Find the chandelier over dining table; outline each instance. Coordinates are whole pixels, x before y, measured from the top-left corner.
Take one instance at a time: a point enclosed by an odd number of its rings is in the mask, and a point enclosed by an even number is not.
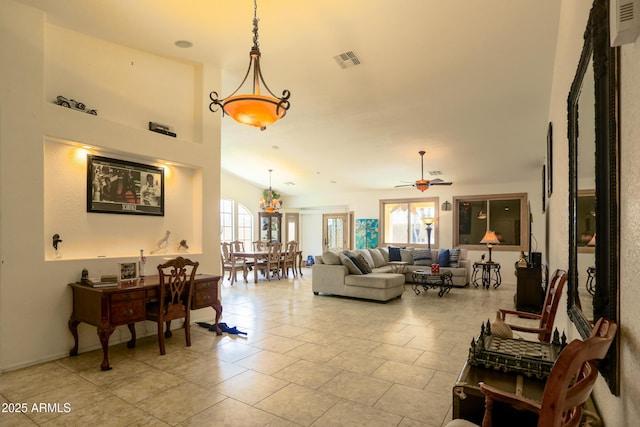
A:
[[[272,190],[271,183],[271,175],[273,170],[269,168],[269,189],[264,190],[263,194],[264,198],[259,201],[260,208],[264,211],[270,213],[277,212],[281,208],[282,204],[282,200],[279,199],[280,195]]]
[[[226,98],[220,100],[217,91],[212,91],[209,96],[211,101],[209,108],[212,112],[218,111],[217,105],[221,107],[223,114],[228,114],[237,122],[265,130],[267,126],[272,124],[284,117],[290,106],[289,100],[290,94],[289,90],[284,90],[279,98],[272,92],[264,81],[261,71],[260,64],[261,54],[259,48],[258,37],[257,0],[254,0],[253,36],[253,46],[250,52],[250,63],[244,78],[236,90]],[[245,84],[252,70],[252,93],[235,95]],[[270,95],[261,95],[261,85],[266,91]]]

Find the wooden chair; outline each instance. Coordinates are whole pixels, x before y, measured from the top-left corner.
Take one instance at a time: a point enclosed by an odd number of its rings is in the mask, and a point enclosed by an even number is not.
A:
[[[276,275],[279,281],[280,280],[281,258],[281,243],[277,242],[274,242],[269,245],[268,249],[268,253],[266,257],[258,262],[255,268],[259,268],[263,273],[266,276],[267,280],[271,280],[272,275]]]
[[[538,327],[530,327],[506,323],[512,330],[529,333],[533,333],[538,335],[538,340],[542,342],[550,342],[552,338],[554,322],[557,310],[562,294],[563,287],[568,279],[568,274],[563,270],[558,269],[554,273],[547,288],[541,314],[532,313],[506,309],[498,309],[500,317],[504,322],[507,315],[514,315],[525,318],[539,320]]]
[[[297,257],[298,247],[298,242],[291,241],[287,243],[286,249],[282,255],[282,262],[281,267],[283,276],[288,278],[289,268],[291,268],[294,277],[297,277],[296,261]]]
[[[172,320],[184,318],[184,323],[186,346],[191,346],[190,327],[190,311],[194,279],[199,263],[179,257],[158,266],[160,289],[159,298],[146,304],[146,319],[157,322],[158,341],[161,356],[165,354],[165,346],[164,339],[172,336],[170,325]],[[162,330],[166,323],[166,331]]]
[[[245,252],[245,246],[243,241],[238,240],[230,242],[232,253]],[[245,265],[248,271],[252,270],[254,263],[253,261],[249,261],[246,257],[239,257],[238,255],[234,255],[235,260],[238,262],[242,261]]]
[[[262,251],[267,249],[267,246],[265,242],[259,241],[253,241],[252,243],[252,247],[254,252]]]
[[[233,247],[231,243],[225,242],[221,242],[221,263],[223,272],[229,272],[229,276],[228,279],[232,286],[236,279],[236,275],[238,270],[243,270],[243,277],[246,283],[247,281],[248,268],[244,259],[237,259],[233,254]]]
[[[480,383],[480,388],[485,397],[485,410],[482,427],[492,427],[492,411],[494,402],[498,401],[506,403],[518,409],[525,410],[538,414],[538,427],[573,427],[579,425],[582,417],[582,406],[588,399],[598,376],[598,372],[594,361],[604,358],[616,334],[617,324],[601,317],[595,325],[589,338],[583,341],[579,340],[574,340],[563,349],[552,368],[544,389],[542,397],[540,402],[516,394],[508,393],[486,384]],[[455,419],[445,427],[460,427],[475,426],[467,420]]]

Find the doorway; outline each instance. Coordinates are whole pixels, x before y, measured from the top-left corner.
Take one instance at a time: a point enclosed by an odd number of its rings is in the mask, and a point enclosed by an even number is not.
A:
[[[350,233],[349,218],[349,213],[341,213],[339,214],[323,214],[323,252],[329,250],[336,250],[341,251],[349,248]]]

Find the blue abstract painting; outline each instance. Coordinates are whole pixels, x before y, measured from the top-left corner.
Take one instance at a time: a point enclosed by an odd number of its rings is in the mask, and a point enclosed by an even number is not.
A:
[[[375,248],[378,246],[379,238],[379,222],[377,218],[375,219],[356,219],[355,224],[355,243],[356,249]]]

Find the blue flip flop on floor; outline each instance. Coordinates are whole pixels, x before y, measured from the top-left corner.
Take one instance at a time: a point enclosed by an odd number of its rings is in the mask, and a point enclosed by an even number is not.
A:
[[[234,326],[235,327],[230,327],[225,323],[220,322],[222,323],[218,323],[218,326],[222,332],[225,332],[229,334],[243,335],[247,335],[247,333],[245,332],[240,331]],[[215,331],[215,324],[209,324],[205,322],[195,322],[200,326],[206,328],[210,331]]]

